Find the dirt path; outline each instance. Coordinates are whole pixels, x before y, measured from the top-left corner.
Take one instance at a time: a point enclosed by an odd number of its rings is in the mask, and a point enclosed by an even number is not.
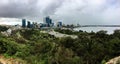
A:
[[[25,64],[24,61],[17,59],[10,58],[6,58],[0,55],[0,64]]]
[[[116,57],[108,61],[106,64],[120,64],[120,57],[119,55],[118,57]],[[116,62],[118,62],[119,60],[119,63]]]

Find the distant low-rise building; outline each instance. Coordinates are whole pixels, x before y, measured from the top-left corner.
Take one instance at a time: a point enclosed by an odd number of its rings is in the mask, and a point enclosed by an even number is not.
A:
[[[47,27],[47,24],[44,23],[40,23],[40,28]]]
[[[62,22],[57,22],[57,27],[62,27]]]

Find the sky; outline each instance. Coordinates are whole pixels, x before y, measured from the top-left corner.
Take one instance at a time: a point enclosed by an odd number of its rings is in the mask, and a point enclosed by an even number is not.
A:
[[[53,22],[56,22],[61,21],[66,24],[78,24],[78,23],[82,25],[87,24],[94,24],[92,25],[99,24],[119,24],[120,26],[120,0],[0,0],[0,24],[8,24],[13,25],[19,23],[21,23],[21,19],[24,18],[28,20],[38,22],[38,23],[43,21],[46,16],[50,16],[52,18]]]

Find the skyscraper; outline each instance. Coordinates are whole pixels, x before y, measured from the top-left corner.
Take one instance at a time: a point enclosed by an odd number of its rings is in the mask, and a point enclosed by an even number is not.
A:
[[[52,18],[51,20],[49,16],[48,15],[45,19],[45,23],[47,24],[47,27],[50,27],[52,23]]]
[[[30,28],[31,28],[31,22],[29,20],[27,23],[27,27]]]
[[[22,27],[24,27],[25,29],[26,25],[26,19],[22,19]]]

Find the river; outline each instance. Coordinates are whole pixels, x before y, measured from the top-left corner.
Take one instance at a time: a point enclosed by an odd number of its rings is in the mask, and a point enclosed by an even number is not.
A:
[[[111,34],[114,33],[114,30],[119,29],[120,31],[120,27],[79,27],[81,28],[76,28],[73,30],[79,31],[80,30],[88,32],[94,31],[92,32],[97,32],[101,30],[103,30],[107,31],[107,34]]]

